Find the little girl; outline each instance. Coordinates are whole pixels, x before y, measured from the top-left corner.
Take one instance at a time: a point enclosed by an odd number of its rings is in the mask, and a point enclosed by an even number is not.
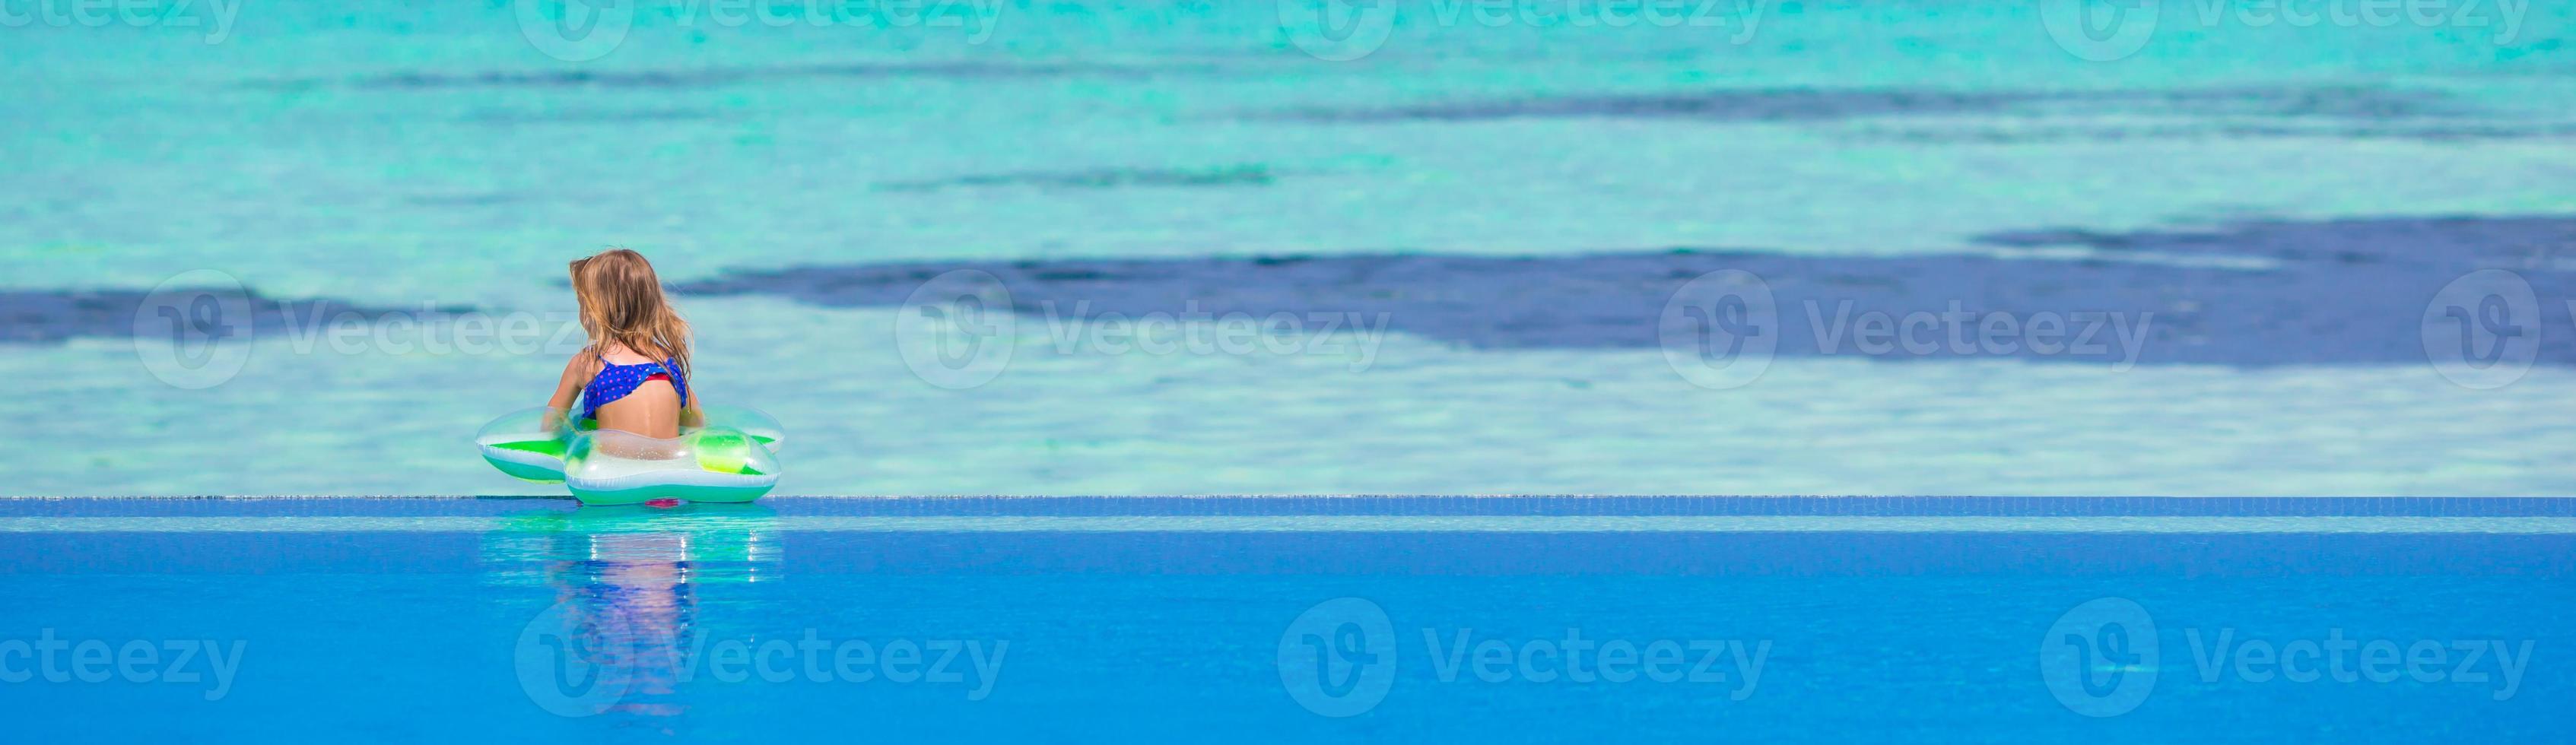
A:
[[[682,424],[698,425],[698,407],[688,388],[690,327],[670,305],[649,262],[636,251],[617,248],[569,263],[571,281],[579,306],[579,318],[592,343],[569,361],[548,406],[559,411],[571,408],[578,398],[580,408],[573,422],[592,418],[600,429],[614,429],[656,438],[677,438]]]

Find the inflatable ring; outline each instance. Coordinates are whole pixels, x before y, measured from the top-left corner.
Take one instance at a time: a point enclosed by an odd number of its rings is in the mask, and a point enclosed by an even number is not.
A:
[[[683,427],[679,438],[653,438],[623,431],[598,429],[594,420],[567,421],[562,411],[540,407],[507,414],[486,425],[476,439],[486,461],[507,475],[536,483],[563,483],[585,504],[633,504],[662,498],[707,502],[749,502],[767,493],[776,483],[780,469],[774,453],[784,440],[783,431],[765,414],[743,407],[710,407],[704,412],[705,426]]]

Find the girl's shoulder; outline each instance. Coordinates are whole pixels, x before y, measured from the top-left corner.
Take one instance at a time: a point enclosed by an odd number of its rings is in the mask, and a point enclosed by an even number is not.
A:
[[[594,345],[583,350],[596,364],[633,365],[651,363],[655,360],[619,345]]]
[[[584,384],[597,376],[602,369],[602,361],[595,348],[585,347],[572,355],[567,361],[563,375],[568,384]]]

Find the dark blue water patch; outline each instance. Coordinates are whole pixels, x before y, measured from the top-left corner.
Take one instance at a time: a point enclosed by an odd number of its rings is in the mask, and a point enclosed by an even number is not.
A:
[[[1305,109],[1286,112],[1281,118],[1329,122],[1462,121],[1522,118],[1587,117],[1636,118],[1684,118],[1730,121],[1810,121],[1876,116],[1996,112],[2031,99],[2027,94],[1974,92],[1783,89],[1767,89],[1660,95],[1573,97],[1477,101],[1377,108]]]
[[[129,337],[137,333],[169,333],[172,328],[184,328],[207,338],[222,339],[273,334],[289,329],[292,321],[338,318],[346,313],[373,318],[408,311],[373,308],[330,298],[287,299],[266,297],[254,291],[237,292],[228,288],[207,288],[199,290],[170,290],[159,296],[143,290],[0,290],[0,343],[57,343],[80,337]],[[224,308],[241,308],[250,313],[250,319],[224,318]],[[432,309],[437,313],[455,314],[473,311],[469,306],[446,306]],[[189,300],[206,299],[204,306]],[[164,319],[161,310],[175,315]],[[184,326],[172,327],[172,318]],[[156,304],[147,310],[145,302]]]
[[[2310,126],[2231,124],[2134,126],[2020,126],[2004,128],[1976,127],[1928,127],[1877,130],[1854,133],[1857,138],[1923,144],[2025,144],[2059,142],[2105,142],[2183,139],[2233,140],[2271,138],[2410,139],[2437,142],[2468,142],[2515,139],[2576,137],[2576,124],[2549,122],[2435,122]]]
[[[2280,261],[2285,268],[2308,267],[2323,269],[2356,266],[2385,266],[2436,272],[2497,268],[2519,269],[2553,264],[2557,258],[2576,258],[2576,215],[2357,218],[2313,221],[2253,220],[2206,228],[2183,228],[2121,232],[2062,227],[1998,232],[1976,237],[1977,243],[2022,248],[2077,245],[2117,252],[2152,252],[2165,255],[2207,257],[2250,257]],[[2530,273],[2545,276],[2551,271],[2536,269]]]
[[[1668,335],[1662,317],[1687,282],[1723,270],[1750,272],[1771,294],[1776,325],[1734,328],[1754,338],[1776,328],[1776,355],[1858,357],[1888,361],[1974,357],[2097,364],[2213,364],[2243,366],[2427,363],[2425,313],[2445,287],[2474,270],[2509,267],[2533,287],[2538,307],[2472,319],[2536,339],[2541,364],[2576,365],[2576,327],[2564,302],[2576,298],[2576,280],[2553,256],[2576,248],[2576,217],[2533,216],[2251,221],[2203,230],[2093,231],[2072,228],[1998,233],[1977,240],[2002,249],[2080,248],[2097,253],[2073,260],[1974,255],[1823,256],[1703,249],[1548,256],[1362,255],[835,265],[737,271],[675,288],[702,296],[773,295],[831,307],[900,307],[930,280],[962,268],[992,273],[1032,335],[1063,321],[1097,322],[1106,318],[1255,319],[1312,333],[1378,327],[1473,348],[1644,348],[1698,344],[1696,337]],[[1740,323],[1744,318],[1690,320],[1685,323]]]
[[[1886,117],[2058,112],[2094,115],[2119,112],[2165,115],[2313,118],[2372,121],[2466,114],[2463,105],[2438,92],[2365,86],[2073,91],[1956,91],[1929,89],[1842,89],[1786,88],[1722,90],[1665,94],[1543,97],[1452,102],[1386,107],[1310,108],[1260,115],[1267,118],[1328,122],[1467,121],[1527,118],[1660,118],[1739,122],[1801,122]]]
[[[954,61],[886,64],[861,63],[625,70],[572,69],[568,70],[407,71],[343,79],[299,78],[247,82],[247,87],[292,90],[334,86],[387,91],[504,88],[569,89],[701,89],[793,78],[852,78],[856,79],[935,78],[982,81],[1020,79],[1085,78],[1137,79],[1174,74],[1202,74],[1211,69],[1200,65],[1139,66],[1095,63]]]
[[[901,192],[931,192],[952,189],[1020,186],[1053,189],[1101,189],[1131,187],[1214,187],[1267,186],[1274,183],[1278,174],[1264,164],[1246,164],[1211,168],[1111,168],[1059,171],[1041,171],[967,175],[938,179],[880,182],[874,187],[880,191]]]
[[[499,125],[564,124],[626,124],[655,122],[707,120],[720,118],[722,114],[714,110],[677,108],[616,109],[590,109],[573,108],[536,110],[484,109],[466,115],[463,120],[470,123]]]
[[[424,194],[404,196],[403,201],[408,204],[431,207],[454,208],[464,208],[502,206],[525,201],[527,197],[521,194],[505,192],[478,192],[480,193]]]

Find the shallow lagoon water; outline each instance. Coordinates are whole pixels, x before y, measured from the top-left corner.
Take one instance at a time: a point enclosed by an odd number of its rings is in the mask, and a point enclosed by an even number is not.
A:
[[[1336,352],[1246,357],[1064,351],[1034,327],[1007,369],[983,387],[958,392],[931,387],[900,361],[852,342],[813,351],[790,339],[892,339],[895,311],[815,309],[776,299],[732,299],[696,305],[710,339],[701,388],[711,401],[760,401],[792,433],[779,493],[1127,494],[1302,493],[1897,493],[2273,495],[2558,494],[2569,488],[2567,425],[2530,412],[2572,392],[2576,379],[2543,365],[2502,394],[2456,387],[2425,366],[2299,366],[2253,370],[2201,365],[2110,367],[2006,360],[1880,362],[1848,358],[1779,358],[1758,384],[1717,395],[1684,382],[1655,350],[1473,351],[1402,335],[1390,336],[1364,371]],[[539,394],[513,381],[546,379],[556,363],[538,356],[296,353],[292,339],[261,341],[243,374],[208,395],[163,386],[138,367],[129,341],[83,341],[0,356],[30,389],[12,405],[37,408],[83,439],[117,446],[14,462],[12,481],[26,493],[190,494],[557,493],[505,478],[475,457],[469,437],[491,415],[470,404]],[[436,402],[386,420],[382,391],[429,391]],[[47,372],[88,364],[108,374],[66,379]],[[103,399],[125,414],[85,417]]]
[[[369,10],[306,1],[248,7],[214,44],[207,28],[12,28],[0,184],[27,197],[0,206],[0,286],[8,287],[0,369],[31,392],[0,399],[0,413],[80,445],[7,449],[0,463],[15,494],[512,493],[458,445],[482,419],[536,402],[568,349],[450,355],[378,344],[348,354],[263,335],[241,375],[205,389],[177,389],[148,374],[120,303],[189,270],[210,269],[277,303],[570,317],[561,263],[607,242],[646,250],[676,285],[704,288],[801,265],[854,273],[1030,261],[1045,269],[1264,257],[1528,257],[1566,277],[1675,249],[1748,255],[1784,287],[1911,281],[1853,297],[1936,313],[1954,299],[2024,312],[2083,309],[2048,292],[2116,286],[2121,310],[2159,311],[2176,337],[2127,371],[2019,360],[1784,356],[1758,385],[1717,392],[1689,387],[1639,340],[1649,331],[1580,317],[1600,297],[1467,281],[1479,267],[1446,264],[1464,309],[1359,300],[1324,309],[1397,313],[1366,370],[1335,354],[1139,356],[1025,338],[1009,372],[976,391],[943,391],[903,367],[889,304],[779,286],[683,298],[704,333],[705,390],[776,413],[803,435],[780,493],[1392,493],[2557,494],[2570,485],[2564,428],[2531,414],[2564,401],[2570,156],[2568,6],[2535,3],[2511,26],[2261,27],[2176,13],[2137,56],[2100,64],[2068,54],[2029,5],[1939,2],[1758,4],[1761,14],[1714,27],[1483,26],[1410,3],[1382,49],[1346,64],[1307,55],[1271,3],[1163,7],[1004,3],[994,27],[687,27],[644,13],[614,55],[581,64],[546,57],[525,35],[512,5]],[[2504,389],[2464,390],[2432,372],[2410,319],[2448,279],[2479,267],[2520,271],[2539,291],[2540,367]],[[1199,296],[1114,285],[1024,288],[1023,296],[1158,306]],[[1209,275],[1235,296],[1299,293],[1281,274]],[[2191,307],[2214,329],[2260,330],[2189,347]],[[1652,282],[1632,281],[1604,297],[1653,309]],[[2086,262],[2119,263],[2109,286],[2072,281]],[[1445,278],[1353,287],[1436,295]]]

